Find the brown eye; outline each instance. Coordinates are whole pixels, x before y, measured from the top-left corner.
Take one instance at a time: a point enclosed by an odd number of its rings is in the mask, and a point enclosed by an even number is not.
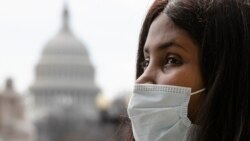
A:
[[[171,57],[169,59],[168,57],[167,64],[181,64],[181,63],[178,59]]]
[[[171,66],[175,67],[173,66],[178,66],[182,64],[182,61],[180,57],[173,55],[168,57],[167,56],[165,63],[164,62],[164,67],[173,67]]]
[[[148,66],[150,61],[149,58],[147,58],[141,63],[141,67],[143,70],[147,70],[146,69]]]

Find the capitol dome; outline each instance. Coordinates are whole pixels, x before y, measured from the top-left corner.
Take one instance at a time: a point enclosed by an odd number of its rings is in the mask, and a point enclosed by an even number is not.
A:
[[[35,74],[35,81],[30,89],[33,94],[35,98],[35,104],[39,107],[45,107],[49,108],[56,105],[60,107],[62,104],[73,105],[79,105],[83,106],[87,108],[85,112],[88,113],[87,111],[96,111],[90,108],[94,106],[94,100],[99,90],[95,84],[95,71],[93,66],[89,58],[86,48],[79,39],[77,39],[70,29],[69,24],[69,14],[67,9],[65,6],[63,16],[63,25],[61,29],[58,34],[47,43],[42,53],[42,55],[36,67]]]
[[[65,27],[64,27],[57,36],[50,41],[49,42],[45,48],[43,52],[43,55],[61,55],[59,54],[68,55],[87,55],[86,49],[85,49],[83,44],[77,39],[76,38],[70,31],[65,29]]]
[[[67,9],[64,10],[63,19],[63,26],[59,33],[52,39],[48,42],[43,51],[42,56],[40,63],[43,64],[48,64],[67,63],[69,64],[74,63],[83,64],[87,65],[91,65],[87,51],[85,47],[80,40],[76,38],[72,32],[69,27],[68,20],[68,13]]]
[[[64,21],[63,27],[62,28],[60,32],[51,40],[50,40],[46,46],[43,51],[43,55],[81,55],[87,56],[87,52],[84,45],[81,42],[81,41],[76,38],[71,31],[68,26],[67,21]],[[67,19],[66,16],[68,14],[64,14],[64,19]]]

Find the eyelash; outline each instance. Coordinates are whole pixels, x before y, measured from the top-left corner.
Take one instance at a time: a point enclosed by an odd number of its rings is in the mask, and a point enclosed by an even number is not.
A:
[[[165,69],[170,68],[168,67],[173,67],[182,65],[183,62],[182,61],[181,57],[178,55],[168,55],[164,61],[162,68]],[[141,64],[141,68],[144,70],[146,70],[146,69],[148,66],[150,62],[150,58],[146,58]]]
[[[140,64],[142,69],[145,70],[146,70],[147,66],[148,67],[150,60],[151,59],[147,58],[146,59],[145,58],[143,62],[140,63],[142,64]]]

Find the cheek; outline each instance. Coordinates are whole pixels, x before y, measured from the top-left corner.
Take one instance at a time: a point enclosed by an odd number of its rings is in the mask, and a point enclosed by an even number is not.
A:
[[[193,91],[194,90],[200,89],[203,85],[201,77],[200,72],[197,67],[191,67],[186,66],[188,67],[181,67],[174,69],[171,70],[166,73],[161,73],[158,77],[159,83],[165,85],[174,85],[178,86],[191,87]]]

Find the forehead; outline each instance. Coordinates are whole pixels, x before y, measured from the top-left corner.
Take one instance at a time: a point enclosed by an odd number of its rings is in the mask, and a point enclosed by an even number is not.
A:
[[[168,32],[169,32],[173,31],[172,32],[176,30],[176,26],[174,24],[170,19],[165,13],[161,13],[152,23],[149,30],[149,36],[147,37],[158,35],[163,35]]]
[[[194,44],[188,33],[184,30],[176,26],[172,20],[164,13],[161,13],[153,22],[150,27],[146,42],[144,47],[144,51],[147,50],[151,50],[153,49],[161,46],[168,43],[173,43],[177,44],[181,46],[185,49],[185,47],[188,51],[188,48],[187,47]]]

